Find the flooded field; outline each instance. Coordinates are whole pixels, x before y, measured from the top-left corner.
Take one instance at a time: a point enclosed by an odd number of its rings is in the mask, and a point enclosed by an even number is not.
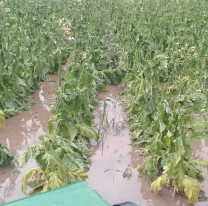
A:
[[[126,114],[123,109],[121,100],[119,98],[119,86],[107,86],[108,92],[99,93],[100,104],[96,109],[94,116],[95,116],[95,123],[98,131],[100,131],[101,140],[99,144],[92,143],[91,153],[92,157],[92,163],[90,171],[88,173],[89,179],[87,180],[90,186],[98,192],[105,200],[111,204],[128,201],[131,201],[141,206],[176,206],[174,205],[182,206],[186,205],[187,199],[181,195],[177,195],[173,199],[171,190],[165,189],[159,193],[158,198],[149,189],[150,185],[149,185],[147,177],[140,175],[137,169],[144,159],[138,156],[135,148],[131,146],[129,126],[126,123]],[[201,140],[204,146],[195,147],[198,148],[203,147],[205,151],[203,157],[208,161],[208,153],[206,149],[208,145],[205,140]],[[197,206],[207,206],[208,202],[205,201],[194,204]],[[208,188],[207,179],[202,183],[205,189],[205,192],[208,192]],[[196,149],[195,155],[202,155],[203,149]]]
[[[108,92],[103,92],[99,94],[100,104],[96,108],[94,113],[95,121],[95,125],[101,138],[99,143],[92,141],[90,151],[92,163],[90,170],[88,172],[89,179],[87,181],[92,188],[95,189],[110,205],[121,202],[131,201],[141,206],[182,206],[186,205],[187,200],[185,197],[178,195],[174,199],[172,196],[172,191],[164,188],[157,198],[149,189],[148,179],[140,174],[139,175],[138,168],[143,161],[143,157],[139,157],[136,151],[136,148],[131,146],[130,133],[129,128],[126,122],[126,114],[122,106],[122,102],[119,96],[119,86],[107,85]],[[25,150],[28,145],[39,144],[38,136],[47,132],[47,122],[50,117],[50,105],[55,97],[55,92],[58,87],[58,75],[49,75],[46,79],[46,81],[41,84],[40,89],[33,94],[30,101],[39,102],[41,103],[27,111],[21,113],[7,120],[4,128],[0,132],[2,143],[10,148],[10,153],[16,157],[15,166],[11,167],[0,168],[0,204],[25,197],[21,190],[21,180],[23,175],[27,170],[37,166],[36,161],[30,161],[24,168],[19,168],[17,162],[18,156]],[[195,157],[203,157],[208,160],[208,140],[202,140],[194,145],[195,153]],[[194,205],[198,206],[208,206],[208,201],[202,197],[200,201]],[[208,178],[201,183],[204,187],[206,197],[208,190]],[[203,174],[206,175],[206,170],[203,170]]]

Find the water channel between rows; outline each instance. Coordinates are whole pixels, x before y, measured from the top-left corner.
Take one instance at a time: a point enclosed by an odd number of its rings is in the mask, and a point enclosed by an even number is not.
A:
[[[138,168],[144,159],[138,156],[135,148],[131,146],[130,133],[129,128],[126,122],[126,114],[122,106],[122,102],[119,97],[119,86],[107,85],[107,92],[103,92],[99,94],[99,105],[95,108],[94,115],[95,126],[99,132],[101,140],[98,143],[91,141],[90,151],[92,163],[89,171],[87,181],[91,187],[99,193],[109,204],[113,204],[127,201],[131,201],[141,206],[173,206],[177,205],[182,206],[186,205],[187,199],[177,194],[175,198],[172,197],[172,191],[167,189],[163,189],[157,198],[149,189],[150,186],[147,177],[139,175]],[[15,156],[15,165],[12,167],[0,167],[0,204],[26,197],[21,190],[21,179],[25,172],[34,167],[37,167],[35,160],[31,160],[26,166],[22,168],[18,167],[17,161],[20,154],[25,150],[27,146],[39,143],[38,137],[47,132],[47,120],[51,117],[50,106],[55,97],[55,92],[58,87],[58,76],[56,74],[47,76],[46,81],[42,83],[39,90],[35,91],[31,98],[33,101],[42,103],[33,107],[28,111],[24,111],[17,115],[6,120],[4,128],[0,130],[1,143],[9,147],[11,154]],[[194,153],[195,157],[202,157],[208,161],[208,141],[203,139],[194,146]],[[208,178],[202,182],[205,191],[205,195],[208,196]],[[208,201],[195,203],[195,206],[208,206]],[[202,170],[203,174],[206,175],[206,171]]]

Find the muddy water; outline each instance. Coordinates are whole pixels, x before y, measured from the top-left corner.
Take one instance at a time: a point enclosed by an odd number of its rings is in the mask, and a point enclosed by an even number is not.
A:
[[[115,86],[107,86],[108,92],[99,93],[100,103],[94,114],[95,118],[95,123],[100,135],[101,140],[97,146],[95,142],[92,142],[91,155],[92,164],[89,172],[88,173],[89,179],[87,180],[90,186],[94,189],[111,205],[121,202],[130,201],[142,206],[173,206],[177,205],[181,206],[186,205],[187,199],[182,196],[178,195],[174,199],[172,196],[172,191],[164,188],[159,194],[157,198],[149,189],[148,177],[142,176],[138,172],[137,168],[141,165],[143,158],[138,156],[135,148],[131,146],[129,126],[125,123],[126,115],[122,108],[121,101],[118,97],[119,95],[119,87]],[[208,205],[208,202],[194,204],[197,205]]]
[[[35,91],[33,95],[29,98],[29,102],[39,102],[39,104],[33,107],[28,111],[24,111],[17,115],[6,120],[5,124],[3,129],[0,129],[0,140],[2,144],[8,146],[11,154],[15,157],[15,161],[14,166],[10,167],[0,167],[0,204],[22,198],[26,196],[22,193],[21,188],[21,180],[25,172],[32,168],[37,167],[36,161],[34,160],[29,161],[25,167],[21,168],[18,165],[18,156],[24,152],[28,145],[35,145],[39,143],[38,137],[43,134],[47,132],[47,122],[51,116],[50,109],[50,104],[54,101],[55,97],[55,92],[58,87],[58,74],[48,75],[45,80],[45,82],[41,83],[39,90]],[[70,60],[68,60],[67,64],[62,67],[62,72],[65,73],[66,67],[70,64]]]

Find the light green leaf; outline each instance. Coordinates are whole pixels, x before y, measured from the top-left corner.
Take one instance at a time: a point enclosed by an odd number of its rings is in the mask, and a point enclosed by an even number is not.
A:
[[[41,193],[44,192],[48,191],[49,189],[48,181],[45,181],[43,184],[43,191],[42,189]]]
[[[17,80],[17,81],[19,85],[27,87],[27,86],[24,79],[17,77],[16,76]]]
[[[165,130],[166,126],[163,122],[160,122],[160,132],[163,132]]]
[[[195,165],[201,166],[202,167],[207,168],[207,174],[208,172],[208,162],[203,159],[204,158],[200,158],[196,160],[191,160],[191,162]]]
[[[174,134],[170,131],[168,131],[167,136],[170,137]]]
[[[38,155],[42,153],[42,149],[43,149],[42,145],[32,145],[34,146],[29,146],[25,152],[19,157],[19,163],[20,167],[23,167],[28,161],[28,160],[36,158],[37,156]]]
[[[196,160],[192,160],[192,162],[196,165],[203,166],[201,167],[208,168],[208,162],[207,162],[202,158],[200,158]]]
[[[85,125],[78,125],[78,132],[83,136],[90,138],[95,138],[97,141],[99,138],[98,133],[95,131],[93,127],[89,127]]]
[[[2,128],[4,124],[5,121],[4,114],[0,109],[0,128]]]
[[[139,171],[143,173],[148,175],[151,181],[155,180],[157,177],[157,175],[159,171],[158,170],[158,166],[157,168],[159,160],[161,157],[162,156],[154,155],[152,156],[147,156],[145,160],[141,166],[140,165]]]
[[[179,153],[183,155],[185,152],[185,151],[182,139],[183,138],[179,137],[175,140],[175,151],[177,151]]]
[[[171,138],[168,136],[166,136],[164,137],[165,143],[167,146],[170,146]]]
[[[69,174],[75,176],[80,180],[78,181],[84,181],[88,178],[87,174],[84,170],[74,167],[73,167],[69,169]]]
[[[203,121],[199,119],[195,119],[194,122],[193,124],[192,122],[192,134],[190,138],[189,137],[189,142],[192,144],[200,139],[207,139],[207,134],[206,127],[207,129],[206,122]]]
[[[203,189],[199,182],[196,180],[187,176],[186,175],[182,182],[182,184],[184,187],[184,191],[187,196],[189,200],[188,199],[188,204],[193,204],[199,201],[198,200],[198,199],[200,191],[203,190]]]
[[[77,134],[77,130],[76,125],[75,127],[72,123],[68,123],[68,126],[67,124],[70,138],[70,140],[73,140]]]
[[[163,175],[157,178],[151,185],[151,186],[150,190],[154,191],[156,194],[161,190],[163,185],[166,184],[168,184],[169,181],[168,176],[167,174],[163,174]]]
[[[50,172],[49,175],[48,187],[51,189],[55,189],[65,185],[63,181],[53,172]]]

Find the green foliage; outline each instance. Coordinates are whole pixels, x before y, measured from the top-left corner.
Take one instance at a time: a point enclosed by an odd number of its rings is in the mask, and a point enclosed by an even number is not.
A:
[[[167,174],[164,174],[158,178],[151,184],[151,188],[150,189],[156,193],[160,190],[161,190],[163,185],[166,184],[170,183],[169,182],[169,180]]]
[[[10,154],[7,147],[4,146],[0,144],[0,165],[4,166],[9,165],[11,165],[13,161],[14,157],[10,155]]]
[[[2,128],[4,124],[5,120],[4,118],[4,114],[0,109],[0,128]]]
[[[187,196],[189,199],[188,204],[193,204],[197,202],[198,200],[199,194],[202,189],[202,187],[198,181],[189,177],[185,176],[185,177],[182,182],[182,184],[184,187],[184,191]]]
[[[68,56],[70,45],[73,41],[71,39],[71,34],[64,32],[65,27],[67,26],[67,22],[59,22],[64,17],[55,12],[61,9],[65,5],[55,1],[51,1],[47,3],[39,1],[38,2],[22,0],[20,1],[10,1],[2,1],[0,15],[1,20],[0,31],[1,40],[0,53],[0,109],[5,112],[6,117],[17,114],[19,111],[24,110],[26,98],[39,86],[39,82],[44,78],[46,74],[57,72],[62,63],[66,58]]]
[[[95,138],[97,141],[99,138],[99,137],[97,133],[97,132],[94,131],[94,128],[91,128],[84,125],[78,125],[78,130],[81,135],[89,138]]]
[[[35,158],[43,152],[43,148],[42,145],[37,145],[39,146],[33,145],[35,146],[29,146],[26,151],[27,152],[25,152],[21,155],[19,159],[19,163],[20,167],[21,167],[25,166],[27,162],[31,159],[34,159]]]
[[[32,169],[26,173],[23,177],[22,182],[22,189],[23,193],[26,193],[27,183],[28,183],[28,179],[32,178],[32,184],[36,183],[37,187],[43,187],[43,191],[46,191],[60,187],[64,185],[76,182],[76,180],[85,180],[87,177],[86,172],[83,170],[84,166],[83,162],[85,158],[82,150],[71,141],[52,134],[41,135],[40,138],[42,144],[37,146],[29,146],[22,156],[20,156],[19,161],[20,166],[24,166],[30,158],[35,158],[40,165],[40,169],[38,168]],[[44,181],[40,178],[44,174]],[[46,185],[44,188],[44,184]]]
[[[2,166],[11,165],[14,158],[15,157],[11,156],[9,152],[7,147],[6,147],[1,144],[0,145],[0,165]],[[2,128],[4,124],[5,120],[4,118],[4,114],[0,109],[0,128]]]
[[[159,163],[160,156],[156,156],[157,155],[153,156],[148,156],[145,161],[139,169],[142,172],[149,175],[150,179],[151,180],[157,179],[156,178],[159,172],[157,167],[158,165],[158,161]]]
[[[202,159],[194,160],[191,147],[193,143],[203,138],[207,138],[207,67],[206,69],[207,62],[206,58],[207,54],[205,43],[207,38],[206,33],[207,26],[200,22],[207,18],[206,11],[208,5],[206,1],[203,1],[198,4],[194,1],[167,1],[163,0],[157,1],[147,0],[149,1],[116,1],[112,15],[114,19],[114,30],[117,42],[121,51],[119,64],[121,69],[128,68],[128,72],[125,76],[122,83],[125,87],[123,99],[129,110],[129,121],[133,135],[134,145],[138,147],[140,152],[145,155],[145,161],[138,170],[148,175],[152,183],[151,189],[156,192],[162,189],[162,185],[167,183],[173,184],[176,189],[183,190],[189,199],[189,203],[193,203],[197,202],[201,186],[196,179],[204,179],[197,167],[200,166],[207,168],[207,162]],[[199,16],[198,10],[202,12]],[[162,176],[158,177],[162,172]]]

